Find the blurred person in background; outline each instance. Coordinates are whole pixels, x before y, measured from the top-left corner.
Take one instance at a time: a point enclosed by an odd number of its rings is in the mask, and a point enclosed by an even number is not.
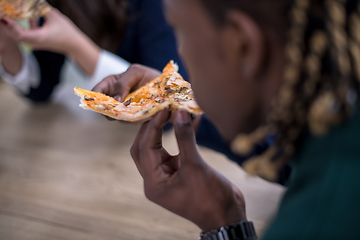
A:
[[[26,30],[22,28],[11,19],[3,18],[0,24],[0,49],[1,63],[0,74],[3,79],[17,88],[25,97],[35,102],[44,102],[49,100],[55,87],[61,82],[60,75],[66,59],[73,60],[88,78],[91,88],[107,76],[126,71],[131,63],[140,63],[161,70],[171,58],[182,65],[177,55],[175,41],[172,30],[164,20],[160,0],[49,0],[48,2],[55,8],[39,22],[35,20],[30,21],[30,29]],[[29,44],[35,51],[28,53],[18,47],[21,42]],[[181,65],[181,73],[185,75],[184,69]]]
[[[286,163],[290,163],[294,169],[279,210],[263,239],[268,240],[347,239],[360,239],[359,217],[360,213],[360,108],[359,104],[360,84],[360,0],[274,0],[164,0],[167,19],[175,29],[181,55],[187,68],[196,98],[200,106],[218,129],[222,137],[232,144],[234,150],[240,153],[248,151],[249,147],[270,135],[274,136],[274,144],[264,153],[250,159],[243,164],[244,168],[253,175],[258,175],[270,180],[278,179],[278,172]],[[156,115],[153,119],[142,126],[131,150],[132,157],[144,181],[145,194],[150,200],[196,224],[204,231],[200,239],[257,239],[251,222],[247,221],[245,200],[240,190],[203,160],[197,149],[193,124],[188,113],[181,111],[174,114],[173,121],[180,152],[177,156],[170,156],[162,145],[162,128],[169,121],[171,113],[165,110]],[[138,73],[129,72],[121,77],[132,78],[135,82],[152,80],[139,77],[154,71],[146,67],[137,67]],[[106,84],[101,88],[103,93],[112,92],[116,85]]]
[[[130,63],[139,63],[160,70],[172,59],[180,65],[180,72],[186,80],[186,74],[176,51],[176,44],[172,29],[166,22],[163,14],[161,0],[49,0],[50,4],[61,11],[54,9],[44,17],[45,22],[31,21],[30,31],[23,29],[12,20],[5,18],[0,23],[0,52],[1,60],[0,73],[2,78],[8,83],[14,86],[26,97],[34,102],[47,102],[56,88],[62,80],[60,78],[65,59],[72,59],[88,77],[88,81],[91,88],[107,76],[127,71]],[[222,153],[240,165],[248,156],[239,155],[232,152],[227,142],[223,140],[216,129],[205,116],[196,119],[198,144]],[[135,88],[141,84],[134,85],[131,79],[122,78],[117,87],[117,92],[123,93],[114,98],[120,100],[126,96],[129,90]],[[249,155],[262,153],[270,144],[266,141],[257,145]],[[284,184],[290,172],[290,168],[286,166],[280,174],[279,183]],[[17,46],[21,42],[27,43],[36,50],[28,53]],[[136,73],[136,65],[128,70]],[[120,75],[109,77],[118,79]],[[130,89],[126,89],[128,85],[133,85]]]

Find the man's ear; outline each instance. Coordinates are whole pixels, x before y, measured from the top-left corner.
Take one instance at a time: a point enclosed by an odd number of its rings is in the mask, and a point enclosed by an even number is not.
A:
[[[230,10],[227,15],[225,31],[228,33],[223,35],[225,37],[224,41],[227,54],[233,58],[233,60],[239,64],[239,68],[246,79],[255,79],[262,70],[265,56],[265,38],[262,30],[255,20],[245,13],[239,10]]]

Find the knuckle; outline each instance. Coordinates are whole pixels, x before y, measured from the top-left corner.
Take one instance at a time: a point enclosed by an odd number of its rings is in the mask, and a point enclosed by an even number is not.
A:
[[[141,67],[141,65],[139,64],[132,64],[129,68],[129,69],[136,70],[140,69]]]
[[[159,121],[155,121],[155,119],[149,122],[151,128],[154,129],[156,130],[154,131],[161,131],[163,128],[164,123]]]
[[[130,66],[127,71],[127,73],[131,73],[135,75],[141,75],[144,71],[143,72],[144,67],[142,65],[138,64],[134,64],[130,65]]]
[[[118,74],[110,76],[116,81],[120,81],[123,76],[123,72],[122,74]]]
[[[161,197],[159,189],[158,189],[152,185],[154,184],[146,183],[145,181],[144,188],[144,193],[146,198],[151,201],[155,203],[159,202],[158,201]]]
[[[101,81],[104,82],[111,81],[114,77],[115,76],[111,75],[106,77]]]
[[[144,187],[144,192],[145,196],[148,200],[153,201],[155,200],[153,192],[151,188],[147,186]]]
[[[138,147],[134,145],[133,145],[130,150],[131,157],[134,159],[136,159],[138,155]]]
[[[115,87],[121,87],[125,84],[123,82],[117,79],[116,78]]]

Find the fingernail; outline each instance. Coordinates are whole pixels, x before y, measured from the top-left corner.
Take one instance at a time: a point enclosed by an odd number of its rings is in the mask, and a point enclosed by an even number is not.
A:
[[[120,96],[115,96],[114,99],[119,102],[121,102],[121,100],[122,100]]]
[[[177,111],[176,122],[177,122],[181,124],[185,124],[190,122],[191,120],[190,116],[187,112],[183,111],[179,111],[178,113]]]

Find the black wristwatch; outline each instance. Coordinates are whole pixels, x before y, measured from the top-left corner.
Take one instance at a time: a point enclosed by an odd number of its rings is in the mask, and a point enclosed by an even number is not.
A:
[[[252,222],[246,221],[241,221],[241,222],[231,225],[220,228],[220,229],[201,234],[199,240],[256,240],[258,239]]]

